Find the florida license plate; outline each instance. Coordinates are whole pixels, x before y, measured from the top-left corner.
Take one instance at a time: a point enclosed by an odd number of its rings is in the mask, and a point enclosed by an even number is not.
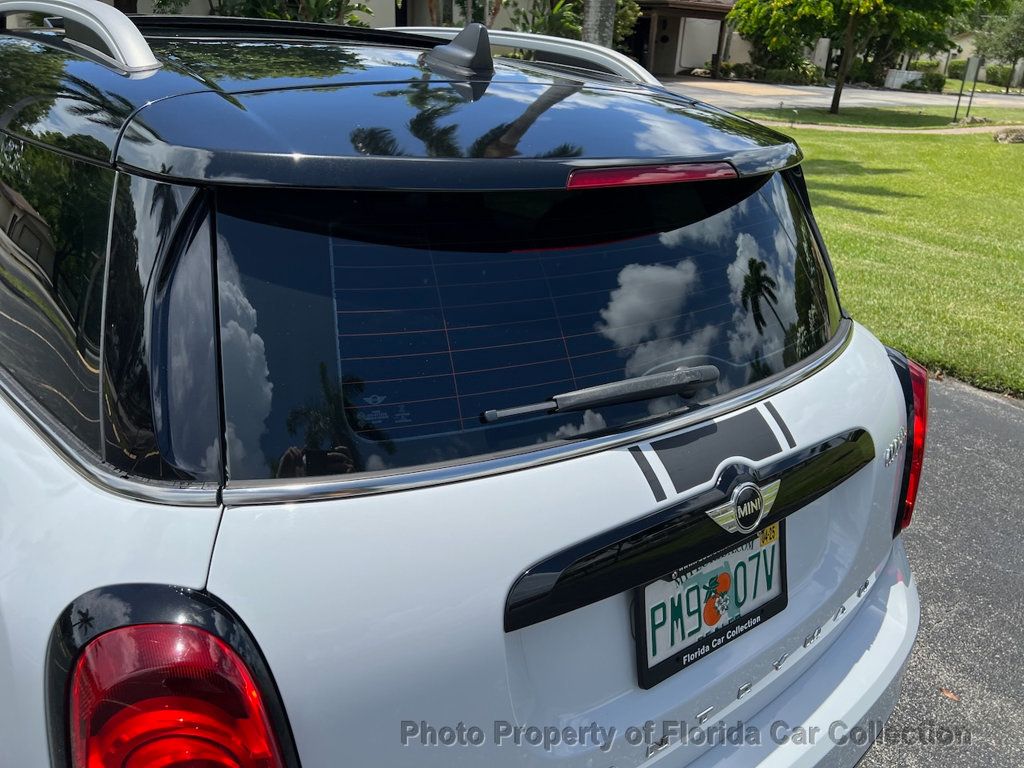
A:
[[[686,565],[666,576],[637,589],[634,601],[634,619],[639,684],[643,688],[649,688],[759,626],[786,607],[785,536],[784,520],[766,527],[739,546],[694,564]]]

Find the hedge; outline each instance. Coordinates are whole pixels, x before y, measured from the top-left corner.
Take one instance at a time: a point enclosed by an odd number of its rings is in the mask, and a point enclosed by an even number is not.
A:
[[[931,71],[926,71],[922,76],[921,81],[926,90],[933,92],[941,93],[945,87],[946,77],[940,73]]]
[[[986,74],[985,78],[985,82],[1004,87],[1008,86],[1013,73],[1013,67],[1008,65],[992,64],[987,64],[985,70]]]

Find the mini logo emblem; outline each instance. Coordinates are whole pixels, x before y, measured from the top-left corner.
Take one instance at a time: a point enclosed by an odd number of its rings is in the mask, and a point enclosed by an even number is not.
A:
[[[776,480],[762,487],[752,482],[744,482],[735,489],[729,502],[707,511],[708,515],[723,528],[732,533],[752,533],[770,513],[775,502],[781,484],[781,480]]]
[[[735,507],[737,527],[740,532],[747,533],[754,531],[765,515],[765,500],[760,488],[752,483],[745,483],[737,488],[733,495],[733,503]]]

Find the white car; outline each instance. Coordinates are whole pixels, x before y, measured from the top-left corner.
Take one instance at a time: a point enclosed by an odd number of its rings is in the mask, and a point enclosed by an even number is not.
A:
[[[592,46],[514,33],[389,31],[218,18],[128,18],[93,0],[0,0],[0,15],[28,11],[63,17],[63,29],[0,31],[0,765],[21,768],[333,768],[340,766],[548,766],[560,768],[854,765],[892,711],[919,622],[918,596],[900,536],[914,509],[926,433],[927,377],[923,368],[884,346],[843,311],[792,140],[746,120],[667,92],[628,59]],[[501,59],[491,44],[533,53]]]

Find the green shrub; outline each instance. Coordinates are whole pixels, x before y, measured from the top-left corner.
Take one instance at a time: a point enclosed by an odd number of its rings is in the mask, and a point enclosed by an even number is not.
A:
[[[926,92],[927,90],[921,80],[906,82],[901,86],[901,90],[905,90],[919,92]]]
[[[805,60],[799,65],[798,70],[804,84],[813,85],[825,85],[826,82],[824,69],[815,65],[811,61]]]
[[[762,78],[765,82],[804,85],[825,85],[824,71],[809,61],[803,61],[791,68],[771,68],[764,70]]]
[[[954,79],[963,79],[966,72],[967,60],[957,59],[950,61],[947,71],[947,77]]]
[[[723,78],[729,78],[734,70],[734,65],[731,63],[723,60],[720,64],[720,73]],[[711,61],[706,61],[703,68],[713,72],[713,65]]]
[[[918,60],[910,62],[909,69],[913,71],[928,72],[933,72],[938,70],[940,63],[939,61],[923,60]]]
[[[884,75],[881,69],[863,60],[857,59],[852,64],[848,77],[848,82],[859,83],[867,83],[874,86],[881,86],[884,81]]]
[[[942,93],[946,82],[946,77],[940,73],[931,71],[926,71],[920,81],[928,92]]]
[[[758,65],[751,63],[738,63],[733,65],[732,71],[734,76],[738,79],[751,80],[760,80],[764,79],[765,73],[765,69]]]
[[[987,64],[985,68],[985,81],[990,84],[1005,87],[1009,84],[1013,73],[1013,69],[1010,65],[992,64]]]

